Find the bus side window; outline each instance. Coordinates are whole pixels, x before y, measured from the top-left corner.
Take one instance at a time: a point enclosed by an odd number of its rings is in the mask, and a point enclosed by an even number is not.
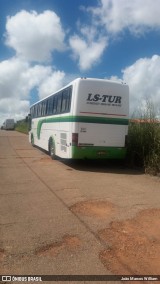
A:
[[[70,111],[71,103],[72,90],[72,86],[70,86],[62,91],[42,101],[35,105],[31,108],[31,117],[34,118],[38,117],[58,114],[62,113],[66,113]]]
[[[56,113],[58,114],[61,113],[61,109],[62,97],[62,92],[58,93],[58,94],[57,98],[58,96],[57,105],[57,109]]]
[[[43,109],[43,115],[45,116],[46,115],[46,111],[47,101],[45,98]]]
[[[67,98],[67,90],[65,89],[62,93],[62,98],[61,109],[61,113],[65,113],[66,112]]]
[[[34,117],[37,117],[38,111],[38,105],[35,105],[35,113],[34,111],[35,115]]]
[[[39,105],[39,116],[42,116],[42,102],[40,102]]]
[[[48,105],[49,99],[47,99],[46,102],[46,111],[45,115],[47,116],[48,115],[48,111],[49,103]]]
[[[53,102],[53,97],[50,97],[48,100],[48,110],[47,114],[50,115],[52,114]]]
[[[67,112],[69,112],[71,107],[71,101],[72,91],[72,87],[70,87],[68,88],[67,99],[67,104],[66,109],[67,107]]]
[[[33,118],[34,116],[33,112],[34,108],[33,106],[30,110],[31,117]]]
[[[42,104],[42,115],[45,116],[46,108],[46,99]]]
[[[35,117],[38,117],[38,105],[39,104],[35,105]]]
[[[57,96],[56,94],[53,98],[53,105],[52,114],[56,114],[57,112]]]
[[[41,115],[42,108],[42,104],[41,101],[38,105],[38,112],[37,116],[40,117]]]
[[[66,88],[63,92],[62,102],[61,111],[62,113],[66,113],[70,111],[71,99],[71,92],[72,88],[70,87],[68,88]]]
[[[31,117],[34,118],[35,116],[35,107],[36,106],[32,107]]]
[[[46,115],[47,105],[47,100],[45,100],[44,103],[43,115]]]

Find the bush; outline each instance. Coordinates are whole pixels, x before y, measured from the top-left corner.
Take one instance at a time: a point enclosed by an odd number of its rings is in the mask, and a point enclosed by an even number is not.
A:
[[[160,173],[160,122],[156,118],[156,117],[153,105],[147,101],[146,105],[146,109],[142,113],[139,119],[135,119],[130,121],[129,127],[128,138],[128,150],[127,155],[130,165],[135,166],[139,166],[144,168],[145,172],[150,173],[155,175]]]

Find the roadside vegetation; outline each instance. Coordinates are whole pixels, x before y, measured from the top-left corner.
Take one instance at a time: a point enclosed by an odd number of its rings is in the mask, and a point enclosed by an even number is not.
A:
[[[18,121],[17,122],[15,126],[15,130],[23,133],[28,134],[28,127],[29,129],[28,122],[28,117],[25,118],[25,119]]]
[[[137,119],[131,119],[129,124],[128,143],[127,160],[129,165],[134,167],[135,166],[143,167],[146,173],[154,175],[160,175],[160,120],[158,120],[153,104],[149,102],[146,102],[146,106],[145,110],[141,111],[137,117],[140,117]]]

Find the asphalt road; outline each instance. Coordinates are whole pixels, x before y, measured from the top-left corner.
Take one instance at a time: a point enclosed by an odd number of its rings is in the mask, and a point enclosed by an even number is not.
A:
[[[139,212],[154,209],[160,210],[160,178],[148,176],[139,171],[125,168],[118,164],[93,161],[89,162],[84,161],[74,162],[59,160],[52,161],[46,153],[37,148],[33,148],[28,141],[28,136],[14,131],[8,131],[0,130],[0,137],[0,274],[7,275],[96,275],[122,274],[123,270],[114,267],[112,263],[106,264],[102,253],[111,247],[111,240],[107,241],[102,236],[102,232],[113,224],[135,218]]]

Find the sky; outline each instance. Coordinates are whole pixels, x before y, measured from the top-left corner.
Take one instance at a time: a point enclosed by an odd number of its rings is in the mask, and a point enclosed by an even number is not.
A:
[[[83,77],[107,79],[124,81],[129,85],[130,91],[130,117],[140,109],[145,107],[146,101],[150,101],[155,107],[156,113],[160,115],[160,13],[159,15],[160,0],[39,0],[0,0],[0,126],[6,118],[14,118],[16,121],[25,117],[29,112],[30,105],[54,92],[64,86],[77,77]]]

